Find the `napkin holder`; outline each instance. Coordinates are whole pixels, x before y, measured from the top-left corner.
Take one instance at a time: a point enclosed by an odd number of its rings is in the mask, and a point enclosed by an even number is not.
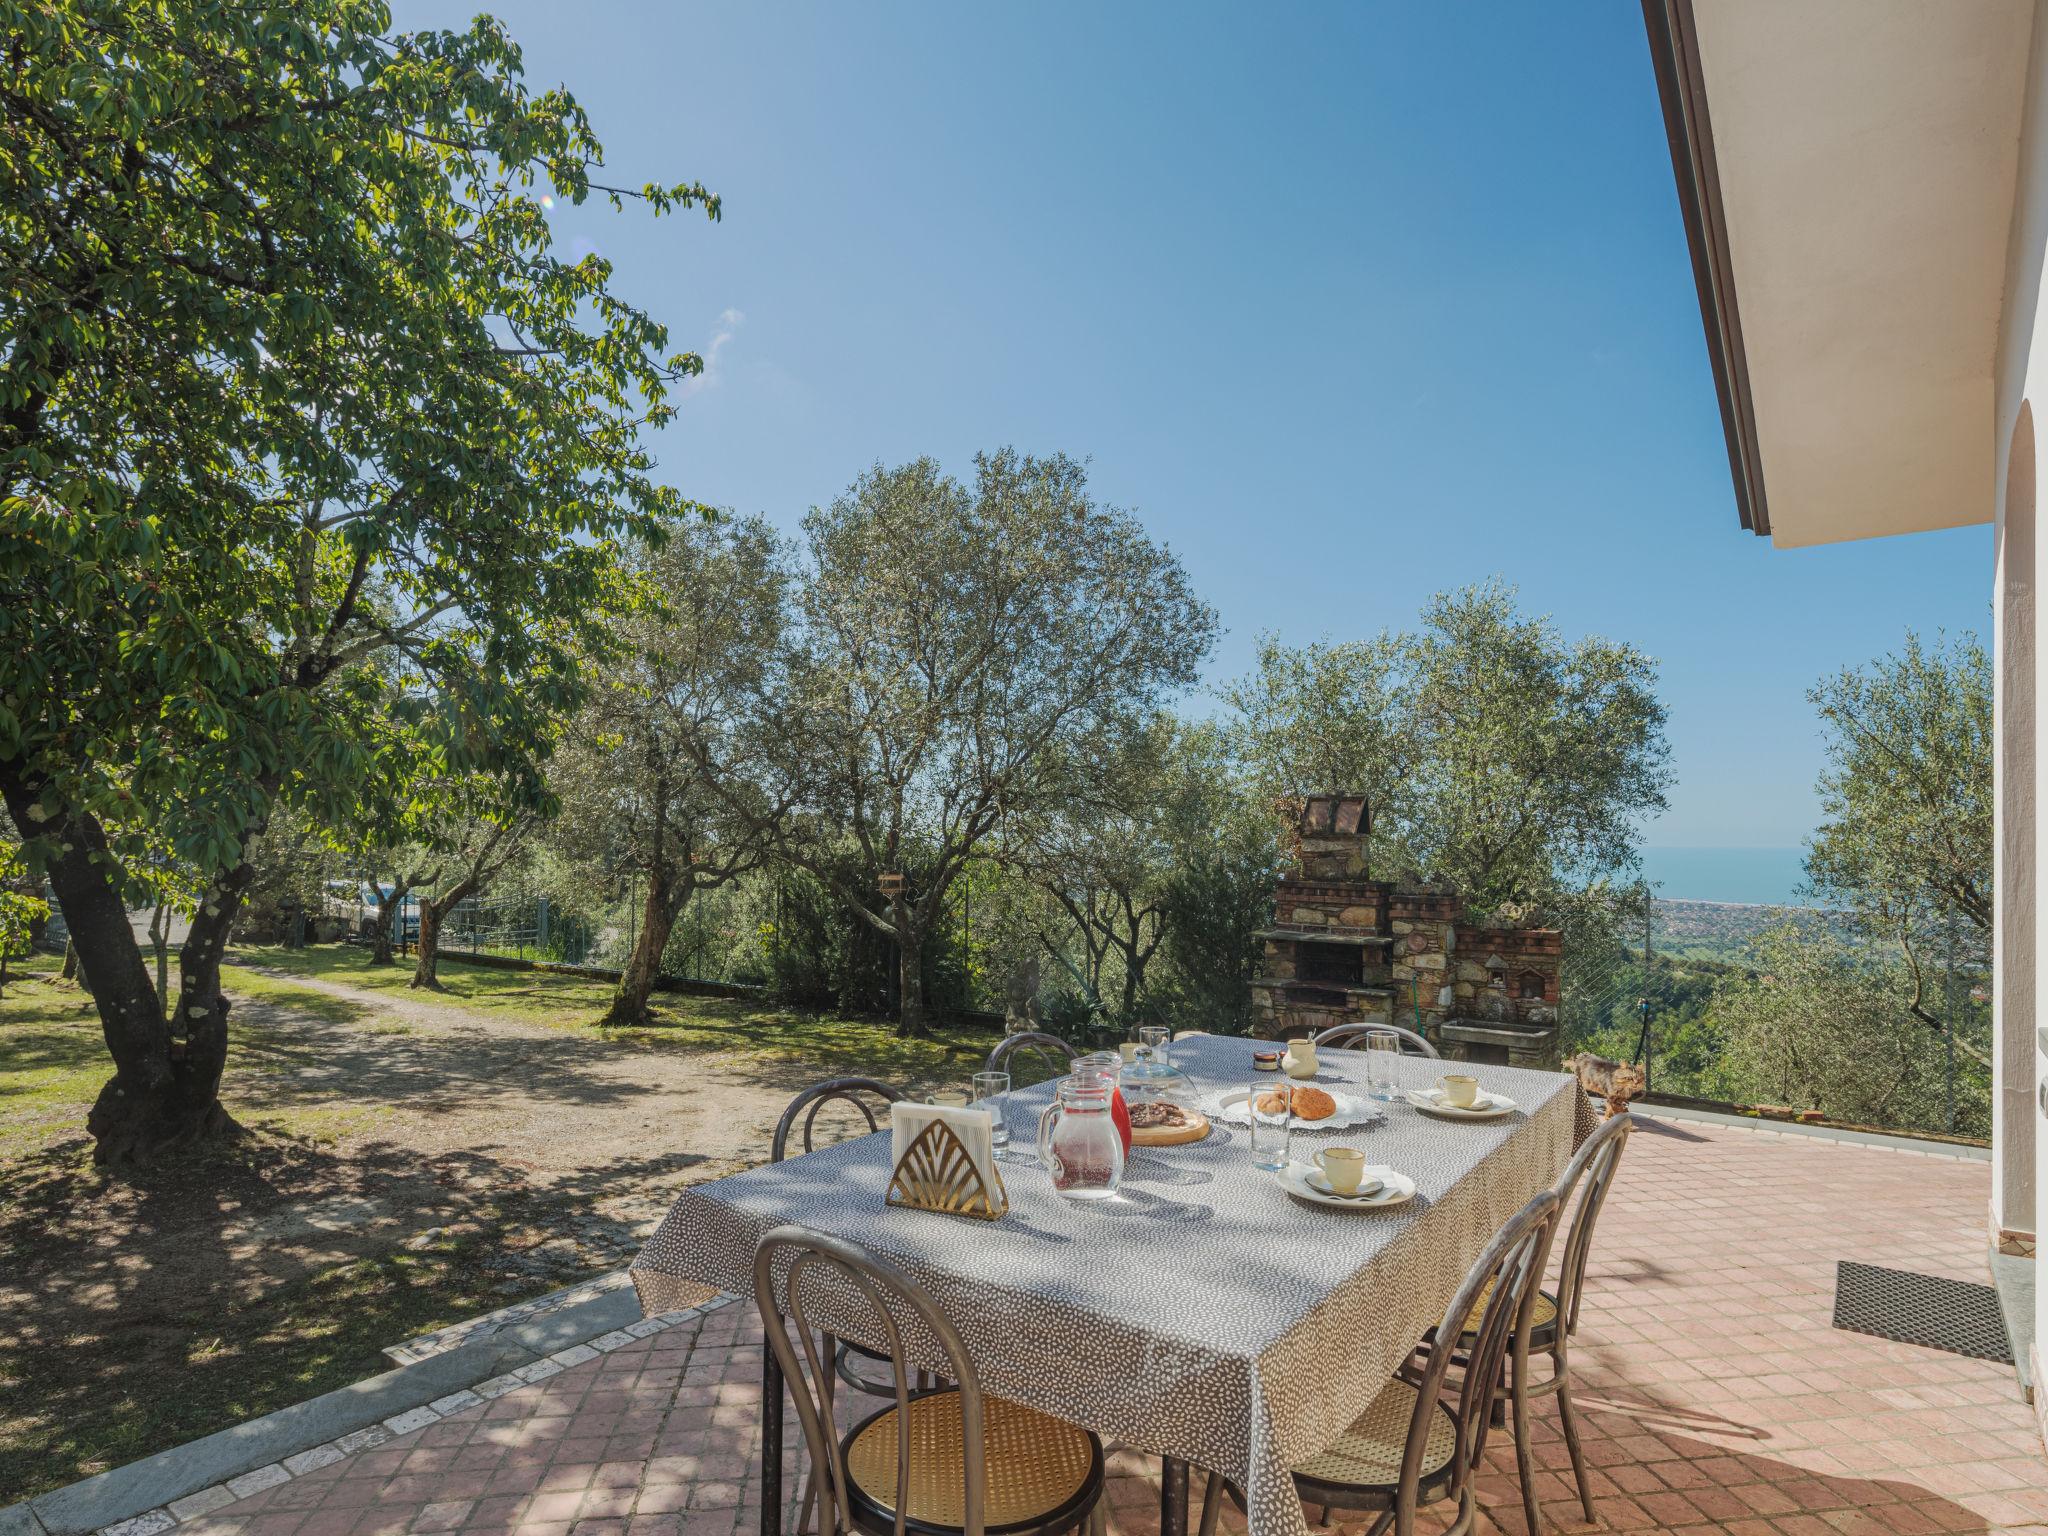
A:
[[[934,1118],[917,1135],[893,1169],[885,1201],[888,1205],[994,1221],[1008,1213],[1009,1204],[999,1170],[990,1161],[986,1177],[948,1122]]]

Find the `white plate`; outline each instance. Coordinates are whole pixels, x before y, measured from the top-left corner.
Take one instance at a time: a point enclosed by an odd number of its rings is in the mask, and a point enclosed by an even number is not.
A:
[[[1462,1120],[1491,1120],[1501,1118],[1516,1111],[1515,1101],[1501,1094],[1482,1091],[1472,1108],[1460,1108],[1444,1102],[1440,1089],[1409,1089],[1406,1096],[1414,1106],[1426,1113],[1449,1119]]]
[[[1281,1170],[1275,1170],[1274,1176],[1291,1195],[1325,1206],[1354,1210],[1386,1209],[1407,1203],[1416,1195],[1416,1187],[1413,1180],[1389,1167],[1369,1166],[1362,1171],[1366,1180],[1379,1179],[1383,1187],[1376,1195],[1366,1198],[1349,1198],[1324,1192],[1310,1180],[1318,1172],[1312,1164],[1296,1162]]]
[[[1330,1116],[1314,1121],[1295,1118],[1294,1127],[1297,1131],[1321,1131],[1370,1125],[1384,1118],[1384,1109],[1372,1100],[1338,1090],[1334,1087],[1316,1084],[1329,1094],[1337,1106]],[[1250,1091],[1240,1090],[1225,1094],[1204,1106],[1204,1112],[1212,1119],[1243,1126],[1251,1125]],[[1258,1112],[1260,1124],[1279,1125],[1283,1119],[1281,1115]]]

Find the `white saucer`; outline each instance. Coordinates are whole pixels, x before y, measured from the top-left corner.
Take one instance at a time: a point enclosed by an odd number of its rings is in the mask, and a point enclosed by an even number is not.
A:
[[[1513,1113],[1517,1107],[1515,1101],[1499,1093],[1482,1091],[1473,1106],[1466,1108],[1453,1106],[1444,1101],[1440,1089],[1408,1089],[1407,1096],[1410,1103],[1425,1113],[1452,1120],[1494,1120]]]
[[[1310,1121],[1297,1117],[1294,1121],[1294,1130],[1313,1132],[1368,1126],[1383,1120],[1385,1112],[1382,1106],[1368,1099],[1321,1084],[1315,1084],[1329,1093],[1336,1106],[1332,1114],[1320,1120]],[[1249,1102],[1252,1096],[1248,1091],[1241,1090],[1225,1094],[1202,1107],[1211,1119],[1243,1126],[1251,1123],[1253,1112]],[[1257,1118],[1261,1124],[1279,1126],[1284,1117],[1259,1111]]]
[[[1361,1198],[1349,1198],[1325,1192],[1314,1182],[1320,1174],[1313,1164],[1296,1162],[1281,1170],[1275,1170],[1274,1176],[1291,1195],[1322,1205],[1342,1209],[1384,1209],[1405,1204],[1416,1195],[1416,1187],[1412,1179],[1388,1167],[1368,1166],[1363,1172],[1367,1180],[1378,1179],[1383,1186],[1375,1196]]]

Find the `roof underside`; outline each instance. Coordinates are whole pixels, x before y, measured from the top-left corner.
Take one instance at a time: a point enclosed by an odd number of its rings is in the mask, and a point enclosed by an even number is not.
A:
[[[1788,547],[1983,522],[1993,514],[1996,455],[1994,375],[2033,18],[2032,0],[1796,0],[1643,0],[1744,526]]]

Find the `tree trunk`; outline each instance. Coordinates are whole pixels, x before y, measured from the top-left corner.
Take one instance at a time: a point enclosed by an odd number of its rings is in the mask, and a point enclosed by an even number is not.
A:
[[[410,882],[395,882],[391,895],[379,900],[377,925],[373,935],[371,964],[384,965],[393,964],[393,924],[403,923],[403,905],[412,888]]]
[[[461,880],[441,895],[428,897],[419,904],[419,925],[415,972],[408,985],[411,989],[443,990],[437,976],[439,938],[443,921],[481,882],[472,875]]]
[[[102,1088],[86,1124],[95,1141],[94,1162],[104,1166],[136,1166],[163,1153],[240,1130],[218,1101],[218,1088],[225,1063],[227,1000],[220,994],[219,975],[226,934],[254,872],[246,864],[216,881],[206,894],[180,958],[181,986],[176,1015],[166,1018],[123,903],[107,873],[114,863],[101,826],[90,816],[77,816],[59,827],[47,873],[79,956],[81,980],[88,974],[115,1074]],[[0,788],[17,827],[34,827],[39,787],[24,780],[9,764],[0,764]]]
[[[922,929],[914,920],[906,904],[899,902],[894,913],[898,954],[899,1009],[897,1032],[899,1038],[927,1038],[930,1032],[927,1024],[922,989],[921,949],[924,936]]]
[[[82,976],[80,971],[77,946],[74,940],[68,936],[60,974],[62,980],[80,979],[82,986]]]
[[[640,929],[604,1022],[615,1026],[645,1022],[647,1001],[659,972],[662,956],[688,893],[687,888],[678,900],[669,871],[659,863],[650,874]]]

